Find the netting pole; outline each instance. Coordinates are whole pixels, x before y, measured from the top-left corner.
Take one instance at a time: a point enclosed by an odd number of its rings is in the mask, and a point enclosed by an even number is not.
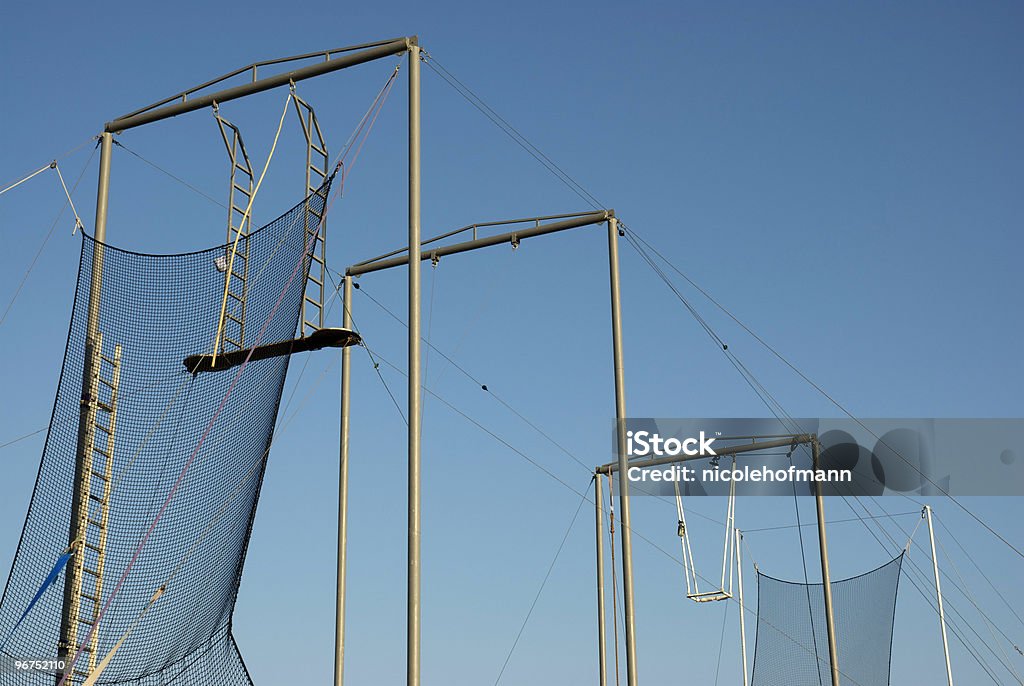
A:
[[[815,481],[815,493],[817,520],[824,598],[832,686],[840,686],[839,671],[833,612],[833,603],[830,576],[826,534],[824,506],[822,485],[820,481]],[[811,440],[813,469],[819,470],[820,445],[816,435]]]
[[[743,686],[748,686],[748,669],[745,624],[745,608],[742,569],[741,546],[742,533],[737,527],[734,531],[734,541],[735,551],[734,558],[736,566],[738,587],[739,613],[740,638],[741,642],[742,664]]]
[[[946,625],[944,615],[944,610],[940,584],[940,576],[937,562],[935,541],[932,517],[932,510],[930,506],[926,505],[923,509],[927,522],[930,540],[937,603],[943,646],[947,679],[948,686],[953,686],[953,682],[948,644]]]
[[[596,577],[597,599],[598,631],[599,686],[606,686],[607,681],[606,664],[605,587],[603,561],[603,535],[604,527],[603,496],[600,474],[595,474],[595,506],[596,528]]]
[[[626,443],[626,418],[622,340],[621,304],[618,251],[619,223],[614,216],[608,219],[608,232],[614,377],[616,405],[616,417],[621,534],[623,578],[623,607],[625,635],[627,686],[637,686],[637,666],[635,640],[635,630],[629,497],[628,461]]]
[[[407,686],[420,686],[420,662],[421,610],[420,599],[421,577],[420,527],[421,513],[421,407],[421,355],[420,351],[421,289],[421,169],[420,146],[421,121],[420,112],[420,46],[411,40],[409,47],[409,161],[409,190],[408,204],[409,222],[408,265],[409,311],[408,322],[408,528],[407,617]]]
[[[340,439],[339,450],[338,548],[337,553],[336,622],[334,680],[335,686],[343,686],[345,625],[345,609],[347,546],[347,509],[350,412],[350,380],[351,346],[344,346],[341,353]],[[343,284],[343,328],[351,330],[353,326],[352,307],[353,277],[345,276]]]
[[[102,351],[97,348],[101,298],[103,261],[109,192],[110,171],[113,139],[111,133],[105,132],[100,135],[101,144],[92,260],[89,299],[87,318],[81,411],[79,417],[78,442],[76,454],[75,479],[68,539],[69,549],[81,543],[77,549],[84,549],[83,537],[88,519],[88,488],[92,476],[85,471],[88,446],[87,433],[91,431],[89,410],[96,399],[89,397],[93,378],[98,372],[93,363]],[[82,554],[75,554],[67,568],[62,608],[60,633],[58,645],[58,659],[68,661],[76,650],[78,622],[73,609],[83,573]]]

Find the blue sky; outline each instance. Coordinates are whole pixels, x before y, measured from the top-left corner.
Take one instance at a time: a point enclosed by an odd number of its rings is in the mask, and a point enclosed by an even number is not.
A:
[[[279,6],[258,2],[235,6],[183,3],[106,8],[70,3],[7,6],[0,32],[3,185],[88,139],[111,118],[252,61],[415,33],[425,48],[603,202],[859,417],[1013,417],[1022,415],[1020,279],[1024,94],[1020,85],[1022,10],[1015,3],[460,3]],[[587,463],[605,462],[613,406],[604,234],[584,230],[443,260],[437,269],[424,268],[424,311],[432,342]],[[577,496],[434,400],[426,400],[424,437],[424,683],[493,683],[577,504]],[[338,355],[323,352],[310,360],[271,459],[236,614],[236,635],[257,683],[325,682],[331,667]],[[405,428],[362,351],[357,351],[353,395],[348,675],[353,683],[400,683],[404,678]],[[586,204],[504,136],[433,72],[423,68],[423,220],[425,236],[476,221],[588,209]],[[621,244],[628,410],[631,416],[762,416],[765,407],[626,243]],[[0,330],[0,375],[7,390],[0,419],[0,444],[46,425],[59,371],[80,247],[65,214]],[[590,681],[594,673],[592,512],[583,509],[501,683]],[[405,243],[405,80],[403,72],[330,218],[329,261],[335,270]],[[636,542],[640,673],[646,683],[668,683],[682,672],[698,683],[713,683],[723,609],[691,606],[682,596],[682,569],[655,549]],[[181,251],[221,242],[224,210],[118,149],[113,161],[109,241],[147,251]],[[220,200],[226,193],[226,162],[212,116],[199,112],[121,135],[120,142]],[[0,306],[5,307],[64,200],[49,172],[0,198]],[[580,490],[588,486],[587,472],[432,354],[425,374],[429,386]],[[386,60],[298,86],[316,107],[331,148],[337,152],[396,63]],[[835,409],[694,294],[694,303],[793,416],[835,415]],[[937,627],[917,593],[906,584],[899,600],[893,681],[922,683],[942,678]],[[0,504],[0,570],[7,576],[43,445],[41,435],[1,450],[6,486]],[[939,514],[1017,608],[1023,563],[948,503],[935,502]],[[298,126],[291,118],[255,209],[256,220],[272,218],[298,200],[302,182]],[[286,92],[274,91],[222,108],[242,129],[257,165],[265,160]],[[833,574],[856,575],[888,559],[862,524],[832,528]],[[775,577],[802,578],[796,533],[791,529],[747,537],[760,568]],[[403,329],[361,294],[354,315],[372,348],[389,361],[404,360]],[[662,503],[636,499],[635,528],[675,553],[675,513]],[[1021,548],[1020,500],[970,498],[968,505]],[[792,501],[742,501],[736,517],[741,529],[793,523]],[[1024,628],[983,585],[969,561],[946,543],[984,608],[1015,638]],[[366,276],[363,290],[402,312],[404,273]],[[74,198],[90,231],[95,197],[95,158]],[[729,618],[721,679],[737,683],[735,608]],[[953,663],[967,683],[984,683],[971,658],[956,645]],[[70,184],[87,160],[88,149],[60,162]],[[694,509],[721,521],[725,505],[709,498]],[[916,505],[890,497],[886,510],[907,513]],[[399,392],[405,379],[384,367],[384,379]],[[842,503],[829,504],[837,519],[852,516]],[[807,536],[811,577],[816,576],[813,540]]]

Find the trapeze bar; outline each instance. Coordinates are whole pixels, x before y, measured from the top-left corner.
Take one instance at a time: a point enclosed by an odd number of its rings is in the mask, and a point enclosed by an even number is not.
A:
[[[296,339],[276,342],[248,349],[237,350],[218,354],[215,360],[212,354],[191,355],[182,362],[187,370],[195,374],[203,372],[220,371],[238,366],[248,361],[253,361],[289,355],[296,353],[319,350],[328,347],[346,347],[359,344],[361,340],[360,336],[352,330],[341,328],[324,328],[316,331],[310,335]]]

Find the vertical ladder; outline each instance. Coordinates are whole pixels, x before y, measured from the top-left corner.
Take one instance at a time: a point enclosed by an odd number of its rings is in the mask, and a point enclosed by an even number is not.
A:
[[[219,270],[226,272],[227,290],[227,304],[219,348],[225,351],[245,348],[245,322],[248,272],[249,268],[249,237],[252,221],[250,204],[254,187],[254,173],[240,132],[237,127],[219,115],[219,111],[215,107],[214,114],[227,150],[231,167],[230,176],[227,228],[227,249],[222,263],[219,257],[216,264]],[[232,253],[237,239],[237,250],[232,261]]]
[[[328,175],[329,155],[326,143],[312,106],[298,96],[293,94],[296,109],[306,142],[305,195],[307,199],[304,213],[305,245],[311,245],[310,267],[302,305],[302,337],[324,327],[324,305],[326,270],[325,237],[326,225],[321,226],[326,210],[327,198],[322,186]],[[316,209],[310,202],[315,195],[319,197],[320,210]]]
[[[65,683],[69,686],[85,679],[96,667],[99,638],[97,623],[102,605],[104,571],[109,528],[114,450],[122,350],[120,344],[114,347],[113,358],[103,353],[103,334],[98,333],[93,342],[87,343],[82,408],[84,419],[79,439],[79,457],[76,475],[72,536],[73,555],[66,581],[66,592],[70,593],[67,613],[62,619],[60,652],[69,657],[80,649],[85,655],[79,657],[72,673]],[[81,643],[91,633],[88,644]]]

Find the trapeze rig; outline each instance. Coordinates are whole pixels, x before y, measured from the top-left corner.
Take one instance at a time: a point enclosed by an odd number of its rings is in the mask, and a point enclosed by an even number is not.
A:
[[[112,154],[115,134],[208,107],[212,110],[228,153],[230,164],[226,251],[214,260],[214,266],[226,276],[213,353],[196,353],[182,362],[192,374],[220,371],[259,360],[330,347],[358,345],[360,338],[353,330],[324,327],[326,192],[330,174],[327,145],[313,107],[294,92],[297,82],[390,56],[408,54],[410,72],[410,156],[410,242],[419,242],[419,48],[416,36],[411,36],[254,63],[107,122],[100,137],[100,162],[86,331],[83,393],[78,431],[72,511],[68,534],[69,550],[76,552],[66,570],[57,657],[70,667],[60,682],[69,686],[95,678],[106,552],[122,346],[115,342],[112,353],[105,351],[100,314]],[[287,85],[301,123],[306,146],[304,227],[308,256],[298,338],[250,346],[246,329],[249,264],[248,247],[253,203],[259,188],[240,129],[221,115],[221,104]],[[259,71],[267,67],[322,58],[321,62],[260,78]],[[250,82],[210,92],[212,88],[244,74],[251,74]],[[340,683],[340,641],[335,680]]]
[[[700,592],[697,586],[697,577],[686,529],[685,514],[677,482],[674,482],[678,517],[677,532],[680,538],[688,598],[698,603],[732,599],[732,567],[739,569],[739,532],[735,527],[735,481],[731,481],[728,501],[721,581],[718,590]],[[598,632],[600,639],[600,686],[606,685],[606,669],[603,649],[605,632],[603,542],[604,515],[600,476],[607,476],[610,482],[613,474],[618,474],[619,487],[630,479],[621,477],[627,472],[626,463],[621,457],[626,453],[624,423],[620,420],[618,427],[620,460],[595,467],[595,497],[597,538]],[[820,480],[815,485],[816,513],[832,686],[839,686],[839,669],[833,613],[833,604],[825,522],[823,490]],[[775,440],[757,440],[762,437],[741,437],[745,442],[736,445],[715,447],[716,459],[730,455],[735,465],[736,456],[773,448],[787,448],[792,452],[798,445],[810,445],[813,469],[818,469],[820,462],[820,444],[816,434],[793,434],[781,437],[767,437]],[[627,462],[629,470],[680,463],[707,458],[707,456],[682,454]],[[746,668],[745,627],[741,601],[740,623],[743,648],[744,684],[747,676]],[[730,437],[720,437],[718,441],[726,442]],[[742,595],[742,576],[738,585]],[[727,586],[727,567],[729,572]]]

